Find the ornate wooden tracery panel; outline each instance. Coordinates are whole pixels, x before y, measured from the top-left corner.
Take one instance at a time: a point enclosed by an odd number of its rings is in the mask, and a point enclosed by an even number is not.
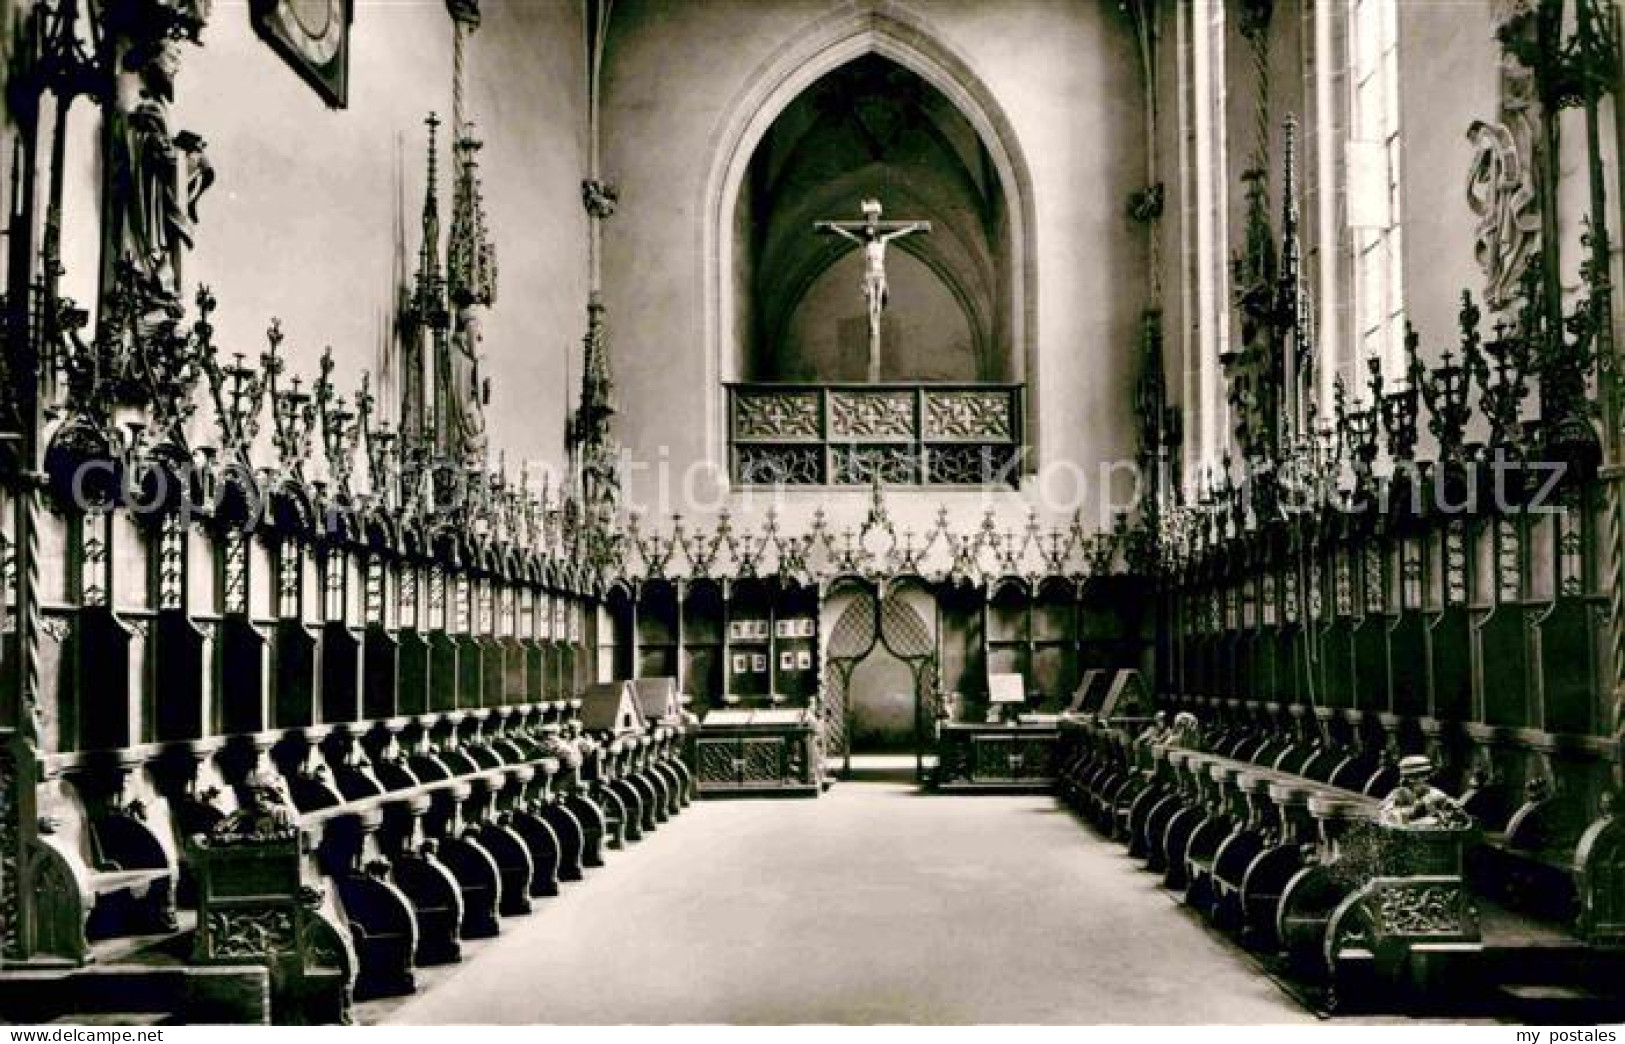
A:
[[[730,389],[734,481],[744,485],[1015,485],[1019,479],[1022,449],[1022,385],[884,385],[836,386],[738,385]]]
[[[929,730],[936,719],[938,662],[935,636],[931,627],[904,595],[908,585],[899,585],[882,595],[865,583],[851,587],[852,600],[842,610],[830,632],[823,700],[824,742],[827,757],[842,759],[849,768],[852,715],[851,680],[856,667],[881,647],[909,667],[914,689],[916,747],[918,761],[929,741]],[[931,592],[925,591],[926,598],[935,598]]]

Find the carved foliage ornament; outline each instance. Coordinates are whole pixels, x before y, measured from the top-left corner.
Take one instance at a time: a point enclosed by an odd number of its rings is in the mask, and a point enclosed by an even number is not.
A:
[[[294,910],[286,906],[257,909],[217,909],[209,912],[207,919],[210,955],[217,958],[257,957],[292,952],[296,949],[297,941]]]
[[[735,434],[741,438],[818,438],[821,432],[818,395],[814,392],[754,394],[741,395],[737,400],[735,415]]]
[[[915,432],[913,395],[907,392],[839,392],[831,395],[831,418],[832,434],[837,437],[860,437],[913,436]]]
[[[912,446],[838,446],[835,451],[835,483],[845,485],[870,485],[877,481],[889,485],[910,485],[918,483],[918,458]]]
[[[1519,281],[1541,244],[1540,187],[1539,183],[1540,111],[1534,72],[1510,48],[1501,55],[1499,112],[1495,121],[1473,121],[1466,134],[1474,150],[1467,183],[1467,202],[1478,219],[1474,242],[1475,258],[1485,276],[1485,296],[1492,310],[1504,310],[1516,299]],[[1525,5],[1513,4],[1498,18],[1503,30],[1526,15]]]
[[[1390,935],[1459,935],[1466,927],[1463,909],[1465,898],[1460,884],[1396,884],[1382,888],[1377,894],[1375,906],[1383,933]]]
[[[607,219],[614,214],[618,201],[618,188],[612,183],[600,180],[583,180],[582,185],[583,204],[590,217],[600,220]]]
[[[1014,434],[1013,397],[1007,392],[956,391],[952,392],[928,392],[926,400],[926,434],[928,439],[974,440],[1011,440]]]

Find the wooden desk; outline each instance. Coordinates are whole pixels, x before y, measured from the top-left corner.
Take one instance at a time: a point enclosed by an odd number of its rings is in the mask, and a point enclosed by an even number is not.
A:
[[[700,795],[712,796],[727,794],[790,795],[816,796],[822,790],[822,753],[816,716],[807,708],[714,710],[703,720],[696,745],[695,774]]]
[[[1055,764],[1059,735],[1059,723],[1051,721],[1031,721],[1017,724],[948,723],[939,726],[937,744],[938,763],[931,785],[939,790],[1042,790],[1050,788],[1055,781]]]

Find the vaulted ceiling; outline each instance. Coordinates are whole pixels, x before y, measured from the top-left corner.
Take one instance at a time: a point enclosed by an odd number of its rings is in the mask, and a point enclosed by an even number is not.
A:
[[[740,196],[749,227],[741,229],[751,291],[751,332],[757,376],[772,376],[777,370],[773,359],[798,308],[822,273],[856,246],[843,238],[814,235],[815,220],[857,220],[862,199],[880,198],[887,218],[931,220],[933,233],[903,239],[892,245],[923,261],[957,301],[972,332],[980,379],[1004,379],[1009,369],[1003,350],[1008,280],[1004,198],[990,158],[972,126],[947,98],[912,72],[880,56],[868,54],[821,78],[782,112],[757,149]]]

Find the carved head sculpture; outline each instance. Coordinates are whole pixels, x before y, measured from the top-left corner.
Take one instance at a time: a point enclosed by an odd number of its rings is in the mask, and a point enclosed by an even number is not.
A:
[[[463,313],[460,323],[462,335],[460,347],[468,356],[478,359],[480,350],[483,344],[483,323],[477,310],[470,308]]]
[[[273,815],[291,813],[292,801],[286,785],[278,774],[257,769],[245,779],[243,786],[245,809]]]
[[[274,840],[288,837],[295,829],[296,808],[281,777],[273,772],[257,768],[245,778],[240,788],[241,802],[238,811],[221,819],[214,829],[214,835],[239,840]]]
[[[544,756],[558,759],[562,766],[572,769],[581,767],[583,755],[577,744],[569,741],[561,734],[560,726],[554,724],[543,725],[543,737],[539,745]]]
[[[1180,747],[1190,749],[1197,749],[1200,744],[1200,722],[1194,714],[1188,711],[1183,711],[1175,716],[1173,727],[1173,742]]]
[[[1385,826],[1412,829],[1461,829],[1471,826],[1472,818],[1460,802],[1431,786],[1428,781],[1435,770],[1431,759],[1424,755],[1410,755],[1401,759],[1399,767],[1402,782],[1385,797],[1379,810],[1378,821]]]
[[[1434,767],[1430,758],[1424,755],[1409,755],[1400,759],[1398,768],[1402,780],[1408,783],[1420,783],[1425,782],[1431,778],[1434,772]]]
[[[182,57],[179,40],[166,33],[135,41],[125,53],[122,62],[123,69],[134,76],[138,82],[140,94],[147,99],[166,105],[173,100],[175,81],[180,69]],[[126,102],[135,100],[124,92]]]

